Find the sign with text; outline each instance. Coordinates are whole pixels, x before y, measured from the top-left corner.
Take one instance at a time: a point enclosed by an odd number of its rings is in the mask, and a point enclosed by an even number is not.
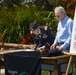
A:
[[[72,36],[70,49],[70,53],[76,53],[76,6],[75,8],[75,12],[74,16],[73,27]]]

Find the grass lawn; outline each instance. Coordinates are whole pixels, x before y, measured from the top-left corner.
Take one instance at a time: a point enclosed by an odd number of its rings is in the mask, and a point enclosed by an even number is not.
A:
[[[42,71],[41,75],[48,75],[48,71]]]
[[[42,70],[41,75],[48,75],[48,71]],[[73,75],[76,75],[76,66],[74,64],[73,69]],[[55,75],[53,71],[52,75]],[[4,75],[6,74],[2,74],[0,75]],[[65,73],[62,74],[65,75]]]
[[[48,71],[42,71],[41,75],[48,75]],[[76,72],[73,72],[73,75],[76,75]],[[54,73],[51,75],[56,75]],[[4,75],[6,74],[2,74],[0,75]],[[65,73],[62,74],[65,75]]]
[[[76,63],[73,67],[73,75],[76,75]],[[41,74],[42,75],[48,75],[48,71],[44,71],[44,69]],[[55,75],[53,71],[52,75]],[[62,74],[65,75],[65,73]]]

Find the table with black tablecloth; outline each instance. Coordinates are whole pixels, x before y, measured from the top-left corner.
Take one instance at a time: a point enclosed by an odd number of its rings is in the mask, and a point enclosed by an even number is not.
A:
[[[60,55],[60,56],[53,56],[53,57],[35,57],[38,58],[39,62],[38,63],[45,64],[46,66],[47,64],[50,65],[51,64],[51,65],[54,65],[54,73],[55,73],[55,75],[60,75],[61,72],[61,67],[60,66],[61,64],[68,63],[70,55]],[[17,65],[18,65],[18,63],[21,64],[22,63],[22,65],[26,65],[26,63],[24,63],[24,62],[26,62],[26,60],[24,60],[25,58],[27,59],[28,58],[30,62],[28,62],[28,66],[31,66],[29,65],[31,63],[32,60],[29,57],[26,57],[25,52],[27,51],[23,49],[23,50],[7,50],[7,51],[2,51],[2,52],[0,52],[0,58],[2,58],[4,54],[6,58],[6,56],[8,56],[8,59],[10,55],[13,56],[12,58],[10,57],[11,60],[13,60],[13,63],[16,62]],[[27,73],[25,69],[24,72],[23,71],[18,74],[26,74],[27,75],[26,73]],[[21,59],[21,60],[18,59],[18,62],[17,62],[16,58],[14,61],[13,57],[15,58],[15,56]],[[13,54],[12,52],[14,52],[14,53],[19,53],[19,55],[16,54],[14,56],[10,54]],[[41,67],[40,64],[39,65],[40,66],[38,70],[39,70],[39,73],[42,72],[40,71],[40,68]],[[23,51],[24,54],[21,54],[22,56],[19,56],[21,52],[22,53],[22,51]],[[76,61],[76,57],[74,57],[73,61]],[[20,71],[22,70],[22,67],[20,68],[20,67],[17,67],[17,68],[21,69]],[[10,73],[13,72],[13,71],[8,70]],[[34,66],[38,65],[38,64],[35,64]],[[24,60],[24,62],[20,62]],[[25,57],[23,55],[25,55]],[[34,72],[36,72],[35,70]],[[39,56],[39,55],[36,55]],[[7,61],[8,64],[8,61]],[[25,66],[22,66],[25,67]],[[37,66],[36,69],[37,69]],[[48,70],[48,69],[45,69]],[[15,72],[17,73],[16,71]],[[32,58],[32,59],[34,59]],[[15,65],[13,64],[15,66]],[[9,67],[7,66],[7,67]],[[35,74],[35,75],[37,75]],[[35,56],[35,55],[34,55]],[[36,60],[36,59],[35,60]],[[28,61],[28,60],[27,60]],[[24,64],[23,63],[24,63]],[[6,64],[7,65],[7,64]],[[33,65],[32,65],[33,66]],[[39,75],[40,75],[40,74]]]

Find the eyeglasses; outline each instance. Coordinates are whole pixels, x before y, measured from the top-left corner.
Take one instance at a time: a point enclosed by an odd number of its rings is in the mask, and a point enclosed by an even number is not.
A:
[[[58,18],[61,16],[58,15],[54,17]]]

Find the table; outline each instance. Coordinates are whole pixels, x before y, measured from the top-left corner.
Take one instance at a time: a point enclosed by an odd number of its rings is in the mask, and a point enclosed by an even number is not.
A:
[[[61,66],[60,68],[61,64],[68,63],[69,57],[71,56],[67,55],[62,55],[60,56],[48,57],[41,57],[41,60],[43,64],[49,64],[54,65],[54,71],[55,75],[61,75]]]
[[[61,75],[61,69],[60,65],[66,63],[68,63],[70,56],[71,55],[62,55],[58,56],[48,57],[41,57],[41,63],[43,64],[47,64],[54,65],[54,71],[55,75]],[[0,58],[2,58],[2,55],[5,53],[17,52],[24,51],[30,51],[26,49],[27,50],[23,49],[20,49],[22,50],[11,50],[1,51],[0,54]],[[76,61],[76,59],[75,57],[73,61]]]
[[[3,54],[8,53],[16,52],[27,51],[33,51],[35,50],[27,49],[20,49],[16,50],[4,50],[0,51],[0,58],[3,57]]]
[[[64,52],[64,54],[70,55],[69,61],[68,64],[66,71],[66,74],[64,75],[68,75],[71,63],[76,61],[76,57],[75,59],[76,53]]]

